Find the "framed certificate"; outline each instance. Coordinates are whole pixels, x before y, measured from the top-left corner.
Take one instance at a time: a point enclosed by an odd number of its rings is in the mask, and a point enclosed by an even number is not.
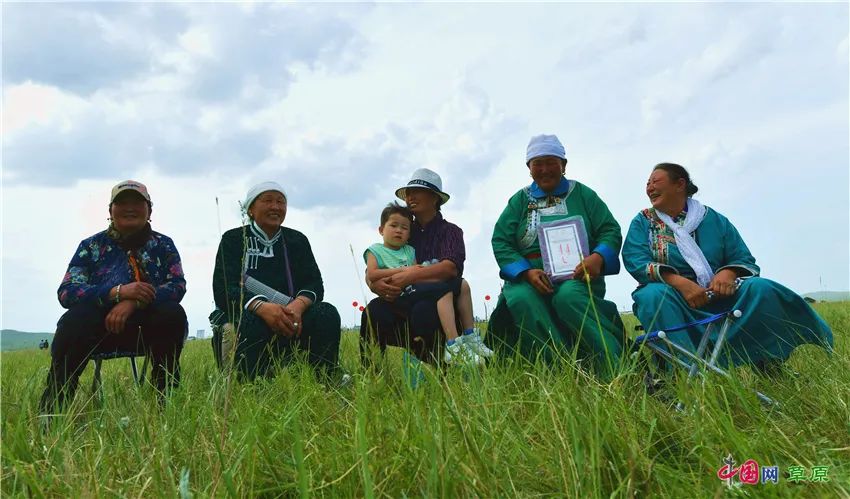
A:
[[[589,253],[587,235],[583,217],[575,216],[561,220],[539,224],[538,229],[538,238],[545,271],[553,282],[565,281],[573,277],[575,268]]]

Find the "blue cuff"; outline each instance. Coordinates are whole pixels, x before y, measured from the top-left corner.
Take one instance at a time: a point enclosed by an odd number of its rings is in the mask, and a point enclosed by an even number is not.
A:
[[[532,268],[528,261],[524,258],[504,266],[500,270],[500,277],[507,280],[513,281],[518,278],[519,274]]]
[[[601,243],[591,252],[600,254],[603,258],[604,264],[603,275],[614,275],[619,273],[620,269],[620,262],[616,251],[604,243]]]

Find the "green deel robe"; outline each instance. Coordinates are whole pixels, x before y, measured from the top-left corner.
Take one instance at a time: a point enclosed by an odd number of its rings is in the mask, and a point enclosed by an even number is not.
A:
[[[505,281],[500,298],[490,320],[487,338],[489,345],[500,349],[517,350],[526,358],[533,361],[538,356],[548,364],[574,347],[604,373],[612,373],[619,365],[624,335],[623,326],[615,305],[604,299],[605,284],[602,276],[591,281],[590,285],[584,281],[572,280],[554,284],[555,293],[546,297],[537,292],[520,274],[526,270],[543,268],[536,228],[538,224],[578,216],[583,219],[587,232],[588,246],[591,252],[599,253],[604,259],[603,276],[619,273],[620,265],[618,256],[622,241],[620,227],[605,204],[593,190],[582,184],[562,177],[560,184],[552,193],[545,193],[534,183],[512,195],[495,226],[492,238],[493,251],[500,269],[500,275]]]
[[[726,355],[720,362],[737,365],[766,360],[786,360],[797,346],[807,343],[817,344],[831,350],[834,338],[829,327],[800,296],[782,285],[759,276],[760,269],[737,230],[727,218],[706,206],[706,215],[692,235],[715,274],[725,268],[734,268],[743,279],[735,296],[716,299],[700,309],[691,309],[680,293],[661,279],[661,270],[668,269],[696,282],[696,275],[678,250],[673,232],[657,216],[652,208],[643,210],[632,220],[623,249],[623,259],[626,269],[640,284],[633,294],[635,315],[648,332],[701,320],[725,311],[740,310],[743,315],[734,321],[727,334]],[[701,327],[667,334],[673,341],[695,353],[701,335]],[[683,212],[673,219],[682,226],[687,213]],[[714,327],[711,340],[715,340],[719,329]]]

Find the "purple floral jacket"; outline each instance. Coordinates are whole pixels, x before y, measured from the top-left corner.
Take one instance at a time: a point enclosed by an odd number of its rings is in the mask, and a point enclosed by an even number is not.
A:
[[[109,293],[114,286],[134,282],[134,273],[129,261],[128,255],[106,231],[102,231],[82,241],[79,245],[58,290],[58,300],[65,309],[79,304],[94,303],[100,306],[110,306]],[[154,231],[148,241],[137,253],[139,262],[146,276],[145,280],[154,286],[156,290],[154,304],[172,301],[180,303],[186,291],[186,284],[178,251],[170,238]]]

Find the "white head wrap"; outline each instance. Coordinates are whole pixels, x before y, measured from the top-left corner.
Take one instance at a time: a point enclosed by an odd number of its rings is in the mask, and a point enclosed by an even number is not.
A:
[[[531,137],[527,148],[526,163],[530,162],[532,159],[543,156],[554,156],[566,160],[565,148],[556,135],[547,135],[543,134]]]
[[[247,211],[256,198],[261,194],[268,191],[275,191],[281,193],[287,200],[287,196],[282,186],[276,182],[270,181],[264,181],[250,188],[246,195],[244,202],[242,206],[242,210],[247,213]]]

